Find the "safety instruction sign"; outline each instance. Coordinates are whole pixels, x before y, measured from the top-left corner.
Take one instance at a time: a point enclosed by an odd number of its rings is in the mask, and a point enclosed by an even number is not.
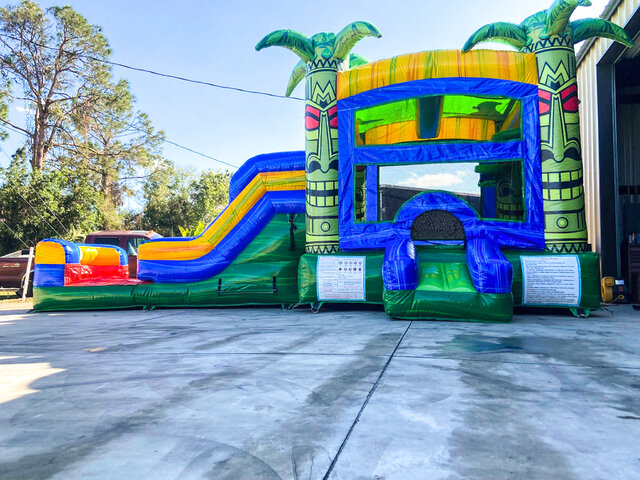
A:
[[[544,256],[521,256],[521,261],[523,280],[523,305],[546,305],[569,306],[579,306],[581,295],[581,276],[578,255],[546,255]]]
[[[317,259],[317,292],[319,301],[332,300],[365,301],[365,263],[366,257],[362,256],[335,256],[319,255]]]

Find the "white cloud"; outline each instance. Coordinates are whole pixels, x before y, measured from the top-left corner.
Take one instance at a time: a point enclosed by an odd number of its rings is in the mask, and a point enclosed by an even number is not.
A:
[[[426,189],[440,188],[447,187],[463,183],[462,177],[467,175],[467,172],[459,171],[454,174],[452,173],[447,173],[425,174],[420,176],[413,174],[412,177],[400,182],[400,186],[405,186]]]
[[[26,113],[30,111],[30,110],[24,107],[20,106],[15,106],[16,110],[21,113]]]

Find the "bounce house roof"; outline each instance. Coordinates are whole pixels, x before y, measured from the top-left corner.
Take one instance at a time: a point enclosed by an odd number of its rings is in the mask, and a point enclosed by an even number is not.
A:
[[[492,78],[534,84],[538,83],[537,69],[535,54],[509,51],[473,50],[465,54],[458,50],[440,50],[438,51],[426,51],[398,56],[370,63],[339,73],[337,82],[338,100],[363,92],[389,85],[410,81],[437,78],[463,77]]]

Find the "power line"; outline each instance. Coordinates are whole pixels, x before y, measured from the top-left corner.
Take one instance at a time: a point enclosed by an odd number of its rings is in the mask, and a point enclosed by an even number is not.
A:
[[[190,83],[199,84],[216,88],[231,90],[239,92],[265,96],[277,98],[288,99],[299,101],[305,101],[305,99],[298,97],[287,96],[242,88],[222,85],[204,81],[197,80],[171,74],[167,74],[143,68],[135,67],[116,62],[101,59],[89,56],[88,58],[92,60],[101,62],[127,69],[146,73],[162,77],[184,81]]]
[[[165,142],[185,150],[196,154],[201,156],[215,161],[231,167],[235,169],[238,169],[239,167],[230,163],[223,161],[203,153],[199,152],[188,147],[184,146],[172,141],[165,139]]]
[[[291,99],[301,101],[305,100],[298,97],[288,97],[281,95],[234,87],[226,86],[175,75],[162,73],[147,69],[136,67],[91,56],[84,56],[88,59],[128,69],[179,80],[191,83],[200,84],[217,88],[233,90],[240,92],[267,96],[277,98]],[[240,167],[200,152],[172,141],[165,138],[164,141],[177,147],[215,161],[236,169]],[[42,44],[33,41],[29,41],[5,34],[0,34],[7,38],[21,42],[30,43],[39,47],[51,50],[58,50],[57,48]],[[5,123],[3,127],[26,136],[27,134]],[[74,55],[74,53],[63,49],[63,52],[70,55]]]
[[[7,129],[16,133],[18,133],[26,137],[28,136],[25,132],[20,130],[16,128],[11,125],[7,124],[6,121],[0,126],[1,127]],[[1,119],[0,119],[1,122],[3,120]]]
[[[41,215],[39,211],[35,209],[31,203],[24,197],[22,195],[15,187],[9,180],[10,186],[11,184],[14,188],[16,192],[25,203],[44,221],[58,236],[60,239],[64,236],[58,232],[48,220],[42,215]]]
[[[63,224],[59,218],[47,204],[30,182],[28,184],[40,200],[45,207],[54,217],[61,226],[65,229],[67,233],[70,233],[69,229]],[[0,151],[11,161],[12,159],[2,147],[0,147]]]
[[[282,95],[266,92],[219,84],[190,78],[172,74],[164,73],[140,67],[135,67],[121,63],[108,60],[102,59],[88,55],[83,55],[87,59],[135,71],[146,73],[153,75],[182,81],[197,84],[244,93],[266,96],[275,98],[288,99],[298,101],[304,101],[303,98]],[[2,33],[3,36],[19,42],[30,43],[41,48],[58,51],[60,49],[32,41],[18,38]],[[63,50],[64,53],[71,55],[77,55],[76,53]]]
[[[153,71],[148,69],[136,67],[91,56],[85,56],[85,58],[96,61],[136,71],[152,74],[158,76],[175,79],[191,83],[200,84],[217,88],[233,90],[240,92],[267,96],[277,98],[291,99],[299,101],[304,101],[304,99],[299,97],[291,97],[270,93],[222,85],[209,82],[192,79],[185,77]],[[187,151],[237,169],[237,166],[172,141],[165,138],[165,142]],[[42,44],[34,41],[30,41],[5,34],[0,34],[7,38],[21,42],[30,43],[39,47],[51,50],[58,50],[57,48]],[[28,137],[26,133],[4,123],[3,127]],[[63,52],[70,55],[75,54],[64,49]],[[142,133],[145,133],[140,130],[136,129]]]
[[[196,154],[223,164],[231,167],[237,169],[240,167],[214,157],[195,150],[193,149],[164,138],[163,142],[171,144],[177,147]],[[0,127],[9,129],[14,132],[22,135],[26,137],[30,136],[24,132],[4,123]],[[132,127],[137,131],[141,133],[145,133],[143,130]],[[0,123],[2,120],[0,118]]]
[[[7,175],[6,179],[10,186],[12,186],[18,195],[51,229],[61,238],[64,237],[53,226],[45,217],[41,215],[39,211],[35,209],[27,199],[22,195],[11,181],[11,180]]]
[[[196,154],[223,164],[231,167],[237,170],[239,167],[235,165],[195,150],[189,147],[179,144],[176,142],[164,138],[163,141],[177,147]],[[147,132],[131,124],[129,127],[135,131],[143,134],[147,134]],[[98,113],[103,119],[108,119],[104,114]]]
[[[25,247],[30,248],[28,244],[24,242],[20,236],[19,236],[12,230],[4,219],[0,218],[0,220],[7,229],[22,243]]]

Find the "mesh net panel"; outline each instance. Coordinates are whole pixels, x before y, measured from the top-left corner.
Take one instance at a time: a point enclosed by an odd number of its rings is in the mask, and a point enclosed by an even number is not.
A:
[[[459,219],[450,212],[442,210],[431,210],[418,215],[412,224],[410,233],[412,240],[417,241],[442,240],[465,240],[465,234],[463,226]]]

